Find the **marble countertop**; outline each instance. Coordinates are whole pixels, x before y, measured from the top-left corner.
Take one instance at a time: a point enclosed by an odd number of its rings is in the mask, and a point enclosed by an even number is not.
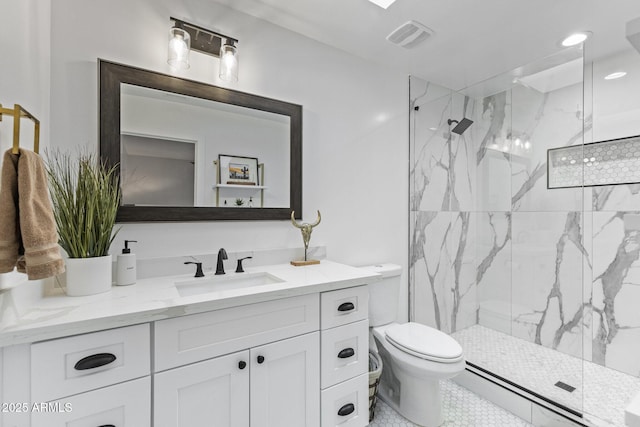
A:
[[[284,281],[243,288],[235,288],[181,297],[175,283],[195,280],[192,275],[184,275],[148,278],[129,286],[113,286],[110,292],[86,297],[69,297],[58,287],[26,283],[14,288],[0,291],[0,347],[44,340],[164,319],[253,303],[367,284],[381,279],[377,273],[325,260],[319,264],[300,267],[284,264],[246,268],[246,274],[265,272]],[[230,272],[224,277],[231,279],[242,274]],[[210,280],[213,276],[209,273],[202,280]]]

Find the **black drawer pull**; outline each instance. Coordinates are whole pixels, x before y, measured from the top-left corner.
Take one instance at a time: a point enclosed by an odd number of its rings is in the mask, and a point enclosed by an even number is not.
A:
[[[354,310],[355,309],[355,305],[351,302],[346,302],[341,304],[340,304],[338,308],[338,311],[342,312]]]
[[[346,404],[339,409],[338,411],[338,415],[341,416],[345,416],[349,415],[354,412],[355,408],[355,405],[351,403],[347,404]]]
[[[246,362],[244,361],[240,361],[238,364],[239,369],[241,370],[245,368],[246,366]]]
[[[355,355],[355,352],[353,348],[345,348],[338,353],[338,358],[344,359],[349,358]]]
[[[261,355],[257,357],[257,362],[258,364],[262,364],[263,363],[265,359],[264,356]]]
[[[107,424],[109,425],[102,425],[98,427],[115,427],[115,425],[111,424]]]
[[[116,356],[110,353],[99,353],[85,357],[80,360],[74,365],[74,369],[79,370],[87,370],[97,368],[111,363],[116,360]]]

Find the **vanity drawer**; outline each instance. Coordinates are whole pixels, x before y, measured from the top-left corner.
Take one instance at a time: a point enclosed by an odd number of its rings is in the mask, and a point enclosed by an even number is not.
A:
[[[109,330],[37,343],[31,345],[31,394],[33,402],[43,402],[60,398],[144,376],[150,374],[150,340],[149,323]]]
[[[264,344],[318,330],[319,326],[319,294],[309,294],[300,296],[253,304],[159,321],[155,322],[155,371],[157,372]]]
[[[32,411],[32,427],[88,427],[105,426],[128,427],[150,427],[151,403],[150,377],[135,380],[58,400],[47,404],[47,409],[40,411]]]
[[[343,326],[321,331],[321,387],[325,388],[354,377],[368,372],[368,319]]]
[[[368,400],[369,396],[368,383],[368,373],[321,391],[321,427],[363,427],[369,425],[369,417]]]
[[[366,319],[368,318],[368,289],[366,285],[321,293],[321,328],[326,329]]]

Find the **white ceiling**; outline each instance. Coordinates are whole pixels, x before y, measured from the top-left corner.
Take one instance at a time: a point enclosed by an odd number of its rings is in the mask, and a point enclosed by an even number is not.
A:
[[[598,59],[631,48],[625,37],[625,22],[640,16],[640,0],[398,0],[385,10],[366,0],[213,0],[220,3],[374,62],[384,63],[404,73],[414,75],[449,88],[458,90],[560,51],[559,41],[569,34],[578,31],[591,31],[593,36],[586,46],[586,53]],[[416,20],[433,30],[435,34],[420,45],[410,50],[393,45],[384,38],[391,32],[408,20]]]

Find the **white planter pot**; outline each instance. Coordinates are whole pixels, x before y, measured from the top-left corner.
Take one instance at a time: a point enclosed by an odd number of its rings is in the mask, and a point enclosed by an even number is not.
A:
[[[102,293],[110,291],[112,283],[112,255],[88,258],[69,258],[65,260],[66,270],[66,294],[69,296],[84,296]]]

